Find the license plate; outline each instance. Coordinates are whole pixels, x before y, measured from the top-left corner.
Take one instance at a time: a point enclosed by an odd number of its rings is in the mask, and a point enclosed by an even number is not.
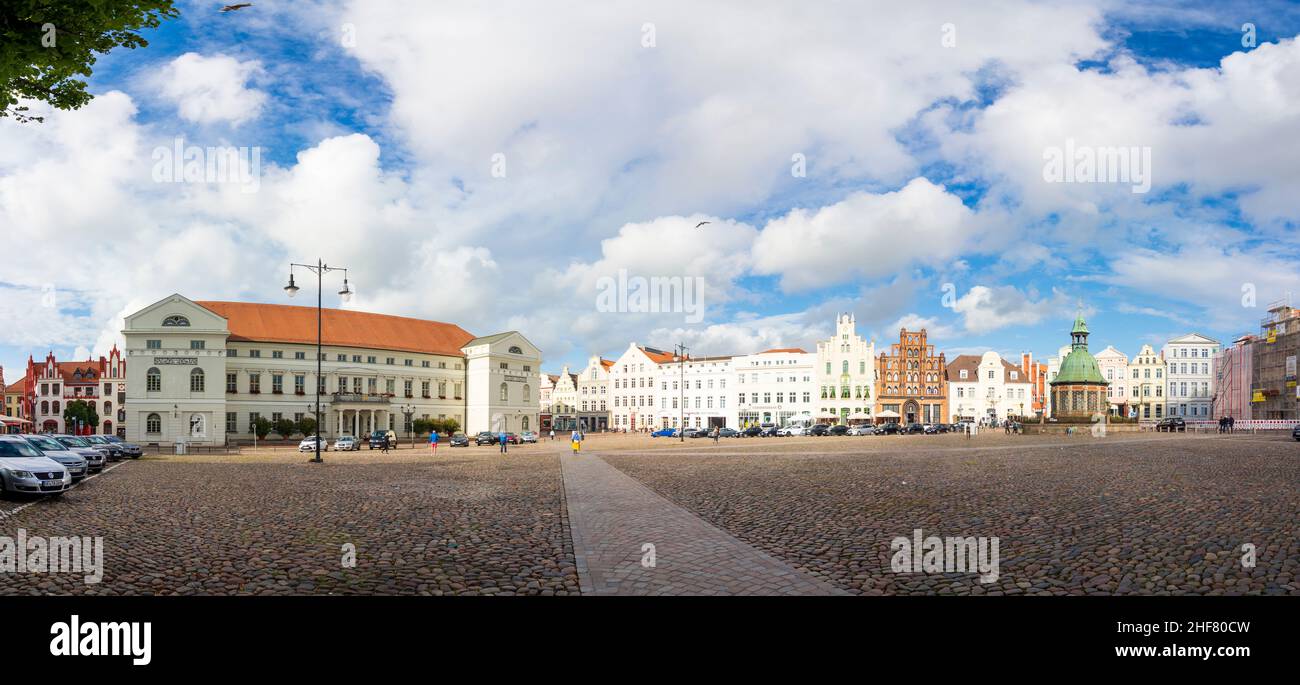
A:
[[[46,480],[42,481],[42,485],[48,487],[61,486],[64,482],[61,480]]]

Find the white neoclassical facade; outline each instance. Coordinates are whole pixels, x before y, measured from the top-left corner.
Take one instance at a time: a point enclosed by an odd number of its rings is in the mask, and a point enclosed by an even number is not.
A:
[[[315,414],[317,387],[321,393],[321,434],[328,438],[386,430],[408,433],[412,419],[454,419],[468,432],[499,429],[518,431],[537,424],[538,401],[529,384],[541,362],[540,352],[515,331],[477,339],[454,324],[345,310],[323,309],[321,372],[317,375],[316,308],[231,302],[196,302],[176,294],[125,317],[128,439],[143,443],[183,442],[214,445],[251,440],[258,418],[299,420]]]
[[[1168,415],[1184,417],[1190,420],[1209,420],[1212,415],[1212,408],[1215,386],[1214,359],[1222,347],[1218,341],[1197,333],[1191,333],[1168,340],[1162,351],[1166,366],[1167,387],[1166,398]]]
[[[964,420],[1002,420],[1015,417],[1025,417],[1033,414],[1032,379],[1025,377],[1022,369],[1004,360],[997,352],[988,351],[980,355],[959,355],[947,363],[948,396],[950,411],[953,415]]]
[[[659,409],[666,414],[666,423],[661,423],[661,427],[707,428],[736,427],[736,405],[731,399],[731,387],[735,384],[731,356],[688,357],[684,363],[664,365],[661,369]],[[672,411],[680,404],[680,411]]]
[[[574,374],[570,372],[568,366],[564,365],[561,371],[555,378],[551,395],[551,426],[558,431],[571,431],[577,428],[578,422],[578,382]]]
[[[784,426],[794,423],[808,425],[814,422],[819,400],[815,367],[817,355],[798,348],[780,348],[731,358],[734,371],[737,421],[734,427],[743,428],[754,425],[769,424]]]

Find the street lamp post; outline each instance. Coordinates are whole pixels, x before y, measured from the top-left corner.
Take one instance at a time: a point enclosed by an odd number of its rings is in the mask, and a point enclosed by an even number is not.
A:
[[[405,427],[408,433],[408,442],[410,442],[411,448],[414,449],[414,444],[412,432],[412,420],[414,413],[414,407],[408,404],[403,406],[401,410],[405,419]]]
[[[323,292],[323,274],[334,271],[344,271],[344,281],[343,288],[338,293],[342,301],[346,303],[350,300],[352,293],[349,287],[346,268],[335,267],[331,268],[318,259],[317,265],[290,263],[290,280],[284,289],[290,298],[294,297],[299,289],[294,280],[293,267],[302,267],[318,275],[318,292],[317,315],[318,330],[317,343],[317,366],[315,411],[317,427],[315,445],[315,457],[309,461],[313,463],[324,463],[321,454],[321,413],[320,409],[321,393],[322,362],[323,358],[322,347],[322,314]]]

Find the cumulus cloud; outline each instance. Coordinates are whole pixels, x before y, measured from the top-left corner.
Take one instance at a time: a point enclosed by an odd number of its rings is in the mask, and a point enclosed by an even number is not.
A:
[[[960,254],[979,237],[976,216],[955,196],[924,178],[915,178],[898,191],[881,194],[858,192],[835,204],[812,212],[799,208],[765,226],[752,251],[756,273],[780,275],[782,288],[790,292],[830,285],[855,278],[874,278],[894,273],[917,264],[938,265]]]
[[[982,334],[1012,326],[1029,326],[1037,323],[1054,312],[1060,312],[1069,307],[1068,299],[1060,292],[1054,293],[1052,297],[1038,300],[1012,286],[1000,286],[992,287],[977,285],[955,301],[952,309],[961,315],[964,331],[974,334]]]
[[[162,68],[152,79],[160,97],[176,107],[178,115],[184,120],[200,124],[226,123],[237,125],[257,118],[268,99],[264,91],[248,87],[248,82],[263,69],[257,60],[241,61],[233,57],[220,53],[209,56],[188,52],[176,58]]]

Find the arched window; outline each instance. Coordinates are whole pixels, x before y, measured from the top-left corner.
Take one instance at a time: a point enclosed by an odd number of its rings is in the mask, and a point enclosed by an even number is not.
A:
[[[522,425],[521,423],[522,430],[529,430],[529,417],[525,416],[522,419]]]
[[[847,360],[843,360],[845,361],[842,361],[842,373],[848,374],[849,365]]]
[[[147,371],[146,378],[146,390],[149,392],[160,392],[161,388],[161,376],[160,371],[156,368],[151,368]]]
[[[523,401],[527,402],[530,401],[530,386],[526,383],[523,387]]]
[[[500,401],[504,402],[508,401],[508,385],[504,382],[500,384],[499,391],[499,397]]]
[[[522,349],[517,346],[511,346],[508,351],[512,354],[523,354]]]
[[[172,315],[165,318],[162,322],[162,326],[167,327],[190,327],[190,322],[186,317],[179,315]]]
[[[52,413],[57,415],[60,411],[60,404],[57,400],[52,403]]]
[[[104,416],[111,416],[112,410],[112,403],[107,400],[104,404]]]
[[[155,413],[148,414],[146,421],[146,433],[152,435],[156,435],[161,433],[161,419],[159,414]]]
[[[190,392],[201,393],[205,391],[205,375],[202,369],[196,368],[191,371],[190,378]]]

